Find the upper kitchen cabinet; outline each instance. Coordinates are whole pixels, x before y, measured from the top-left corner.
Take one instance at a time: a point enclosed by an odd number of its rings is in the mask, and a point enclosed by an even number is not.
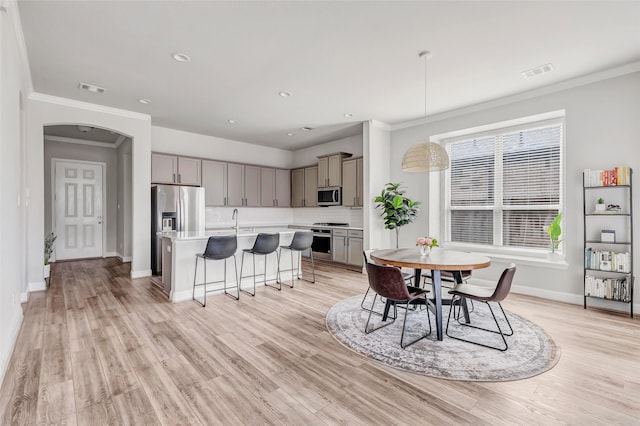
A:
[[[343,161],[342,171],[343,175],[342,204],[344,206],[354,207],[363,206],[363,161],[362,157],[357,159],[351,159]]]
[[[261,206],[266,207],[289,207],[291,203],[290,199],[291,195],[289,171],[288,170],[268,168],[261,168]]]
[[[315,166],[291,170],[291,207],[312,207],[317,206],[317,194],[318,168]]]
[[[163,154],[152,153],[152,183],[165,184],[179,184],[201,186],[201,168],[202,160],[193,158],[175,156]]]
[[[345,153],[338,153],[318,158],[318,188],[337,187],[342,186],[342,160],[351,156],[351,154]]]
[[[207,160],[202,160],[202,185],[205,189],[205,202],[206,206],[226,206],[228,201],[227,190],[227,163]]]
[[[256,207],[260,206],[260,167],[230,163],[227,166],[227,205],[239,207]]]

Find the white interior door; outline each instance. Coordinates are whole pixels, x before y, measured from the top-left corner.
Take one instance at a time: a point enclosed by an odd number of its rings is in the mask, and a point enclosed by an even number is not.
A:
[[[55,185],[55,222],[54,227],[57,238],[55,245],[55,260],[97,257],[103,257],[103,185],[102,178],[103,174],[102,165],[90,163],[70,162],[57,161],[55,170],[56,174]]]

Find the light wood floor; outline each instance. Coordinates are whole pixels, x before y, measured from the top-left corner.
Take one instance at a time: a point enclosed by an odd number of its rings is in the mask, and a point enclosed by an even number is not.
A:
[[[504,306],[545,327],[562,349],[561,361],[555,368],[534,378],[514,382],[478,383],[440,380],[389,369],[349,351],[331,337],[325,327],[325,312],[338,300],[363,292],[368,287],[362,274],[318,265],[316,285],[298,280],[295,289],[259,289],[255,298],[243,296],[239,302],[223,296],[210,297],[204,309],[192,302],[172,304],[146,279],[130,280],[128,266],[108,259],[55,264],[51,289],[31,295],[12,359],[0,392],[0,424],[169,424],[282,424],[303,425],[326,424],[489,424],[493,425],[536,424],[640,424],[640,322],[617,315],[511,294]]]

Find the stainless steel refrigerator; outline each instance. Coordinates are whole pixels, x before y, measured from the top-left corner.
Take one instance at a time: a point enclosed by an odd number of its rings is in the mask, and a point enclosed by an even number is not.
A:
[[[158,232],[175,230],[179,232],[198,231],[203,232],[205,228],[205,195],[204,188],[199,187],[168,185],[159,185],[151,187],[151,266],[153,275],[162,275],[162,250],[161,237],[156,236]]]

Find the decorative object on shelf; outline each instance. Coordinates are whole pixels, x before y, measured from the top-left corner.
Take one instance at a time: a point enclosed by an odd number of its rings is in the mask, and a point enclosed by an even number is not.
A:
[[[550,247],[552,256],[556,255],[556,251],[559,247],[559,244],[563,241],[559,239],[562,232],[561,228],[562,214],[558,214],[553,220],[551,224],[548,226],[547,231],[550,238]]]
[[[401,183],[387,183],[380,195],[375,198],[376,208],[380,210],[380,216],[384,218],[385,229],[391,230],[395,229],[396,235],[396,248],[398,247],[399,237],[399,228],[414,221],[419,211],[420,202],[412,200],[404,196],[405,190],[400,187]]]
[[[633,217],[632,168],[620,166],[610,170],[585,170],[583,176],[583,201],[584,223],[583,227],[584,249],[583,304],[585,310],[590,299],[600,299],[599,307],[605,301],[613,301],[612,309],[619,310],[622,303],[628,304],[629,315],[633,319],[633,296],[634,290],[633,257]],[[603,196],[608,194],[623,206],[611,203],[605,205]],[[591,212],[586,209],[597,199],[595,212]],[[600,232],[600,239],[596,237]]]
[[[44,240],[44,278],[49,278],[50,274],[50,266],[49,262],[52,255],[55,249],[54,243],[57,237],[52,231]]]
[[[402,163],[402,170],[406,172],[429,172],[445,170],[449,168],[449,158],[445,149],[439,144],[428,140],[428,137],[426,142],[415,145],[410,148],[405,152]],[[424,116],[427,117],[427,62],[431,55],[430,51],[424,51],[419,53],[419,57],[424,59],[425,65],[424,83],[425,87]]]
[[[428,255],[433,247],[438,247],[438,243],[436,238],[430,237],[419,237],[416,241],[416,246],[420,247],[420,252],[422,256],[424,256]]]
[[[605,229],[601,230],[601,242],[606,243],[615,243],[615,230],[603,230]]]

